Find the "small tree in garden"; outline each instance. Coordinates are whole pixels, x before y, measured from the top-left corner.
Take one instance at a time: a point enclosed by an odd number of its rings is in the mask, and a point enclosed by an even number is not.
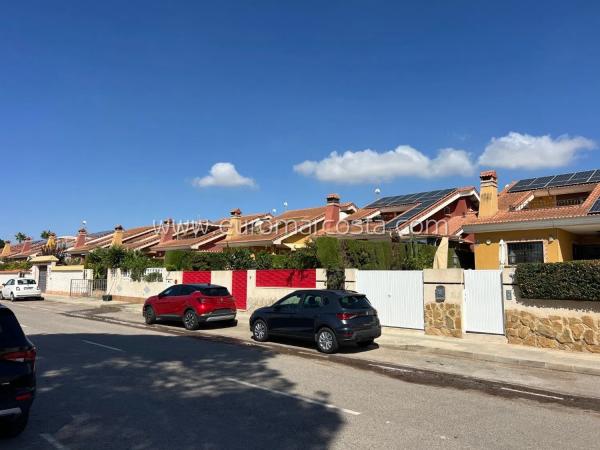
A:
[[[125,252],[123,259],[120,265],[120,268],[129,272],[130,276],[133,281],[140,281],[144,275],[145,269],[152,267],[154,263],[152,259],[148,257],[139,251],[135,250],[130,250]]]
[[[147,259],[150,259],[141,254],[134,256],[130,255],[134,251],[127,250],[120,246],[114,246],[107,248],[98,248],[89,253],[86,258],[85,263],[86,268],[92,269],[94,274],[94,278],[106,278],[108,269],[125,268],[123,269],[129,270],[123,265],[125,264],[137,270],[142,263],[136,260],[143,256]],[[125,263],[126,257],[127,259],[127,263]]]

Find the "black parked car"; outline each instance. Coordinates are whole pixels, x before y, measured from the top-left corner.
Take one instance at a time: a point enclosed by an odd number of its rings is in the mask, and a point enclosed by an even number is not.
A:
[[[36,385],[35,367],[36,349],[24,334],[20,325],[12,311],[0,304],[0,437],[12,437],[17,435],[25,429],[28,420],[30,408],[34,400]]]
[[[381,327],[377,316],[377,312],[371,305],[365,295],[351,291],[339,290],[298,290],[281,299],[271,306],[258,309],[253,313],[250,319],[250,328],[256,341],[265,341],[271,336],[282,336],[303,339],[316,342],[318,350],[325,353],[335,353],[342,344],[355,343],[361,346],[367,346],[381,335]]]

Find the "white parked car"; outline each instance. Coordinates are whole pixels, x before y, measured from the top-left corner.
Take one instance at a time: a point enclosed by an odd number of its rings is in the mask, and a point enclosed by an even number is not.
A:
[[[0,292],[0,299],[9,299],[13,301],[19,298],[23,298],[34,297],[41,298],[42,294],[35,280],[28,278],[15,278],[7,280],[2,286]]]

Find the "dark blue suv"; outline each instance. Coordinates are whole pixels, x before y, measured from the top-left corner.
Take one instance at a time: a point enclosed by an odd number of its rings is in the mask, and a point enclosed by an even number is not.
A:
[[[298,290],[277,301],[274,305],[257,309],[250,318],[250,328],[256,341],[265,342],[271,336],[281,336],[302,339],[316,342],[318,350],[325,353],[335,353],[342,344],[355,343],[361,346],[367,346],[373,343],[374,339],[381,335],[381,327],[376,311],[371,305],[365,295],[351,291],[341,290]]]
[[[28,420],[30,408],[34,399],[36,387],[36,376],[35,371],[36,349],[24,334],[16,317],[10,309],[0,305],[0,437],[13,437],[22,432],[26,426]]]

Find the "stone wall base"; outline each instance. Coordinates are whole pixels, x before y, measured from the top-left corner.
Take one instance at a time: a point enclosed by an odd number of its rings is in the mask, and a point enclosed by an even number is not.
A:
[[[565,317],[557,315],[536,315],[528,311],[516,310],[506,310],[505,313],[507,338],[509,343],[545,348],[558,349],[570,351],[600,353],[600,320],[588,315],[584,315],[580,317]]]
[[[463,335],[461,313],[461,305],[457,304],[443,303],[427,303],[425,306],[425,333],[431,335],[446,336],[451,337],[462,338]]]

